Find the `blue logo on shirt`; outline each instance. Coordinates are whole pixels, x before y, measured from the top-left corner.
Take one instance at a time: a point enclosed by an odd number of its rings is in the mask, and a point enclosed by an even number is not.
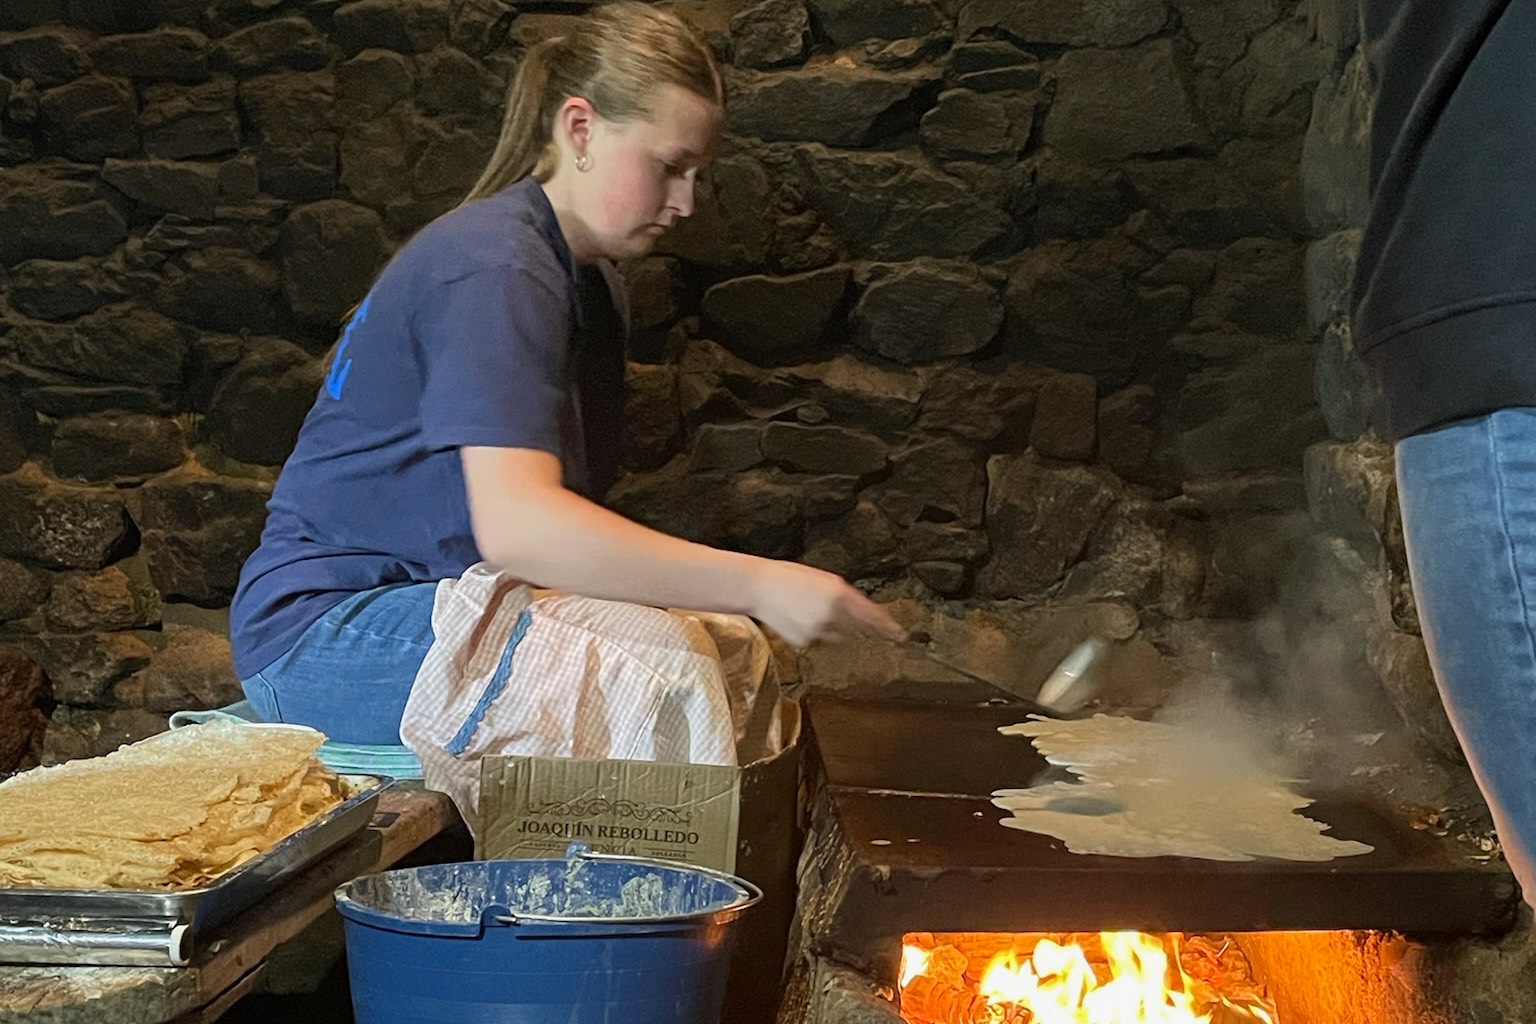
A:
[[[338,400],[342,397],[342,392],[353,362],[349,357],[343,361],[343,357],[348,347],[355,328],[366,320],[371,300],[371,292],[363,301],[348,324],[332,358],[326,381],[326,389],[332,398]]]

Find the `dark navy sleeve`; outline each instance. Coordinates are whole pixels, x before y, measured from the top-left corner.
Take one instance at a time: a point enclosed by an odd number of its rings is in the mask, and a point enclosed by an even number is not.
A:
[[[531,448],[561,454],[561,419],[566,402],[571,328],[571,300],[527,271],[514,268],[492,268],[442,284],[443,292],[417,325],[425,365],[420,417],[423,438],[430,447],[441,449],[468,446]]]

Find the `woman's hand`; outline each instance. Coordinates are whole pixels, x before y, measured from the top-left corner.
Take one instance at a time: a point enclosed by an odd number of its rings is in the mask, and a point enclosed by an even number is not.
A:
[[[794,562],[760,559],[753,566],[752,593],[752,615],[796,647],[803,647],[815,640],[830,635],[857,633],[878,635],[894,641],[905,639],[905,631],[886,611],[835,574]]]

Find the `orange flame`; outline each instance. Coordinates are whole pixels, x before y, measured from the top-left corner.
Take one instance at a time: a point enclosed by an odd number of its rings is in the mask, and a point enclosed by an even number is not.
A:
[[[926,972],[931,956],[931,951],[909,943],[904,945],[901,962],[899,987],[903,989],[907,988],[914,978],[922,975]]]
[[[1230,999],[1209,983],[1190,976],[1180,964],[1179,936],[1159,937],[1131,931],[1099,933],[1100,968],[1097,972],[1082,944],[1069,936],[1039,938],[1029,953],[1021,955],[1015,943],[1007,942],[978,972],[975,948],[968,955],[942,940],[949,937],[969,949],[980,936],[922,936],[938,944],[904,943],[901,971],[902,1013],[913,1024],[1212,1024],[1212,1020],[1278,1024],[1271,1007],[1261,998]]]

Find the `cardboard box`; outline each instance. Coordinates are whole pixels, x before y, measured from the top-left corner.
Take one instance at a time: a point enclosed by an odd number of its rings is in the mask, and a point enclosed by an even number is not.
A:
[[[786,697],[779,705],[784,746],[776,756],[741,767],[616,760],[585,761],[531,756],[490,756],[481,760],[479,859],[561,858],[570,842],[583,841],[595,851],[679,862],[736,873],[739,862],[750,863],[763,847],[781,845],[793,829],[798,775],[800,713],[798,704]]]
[[[772,1023],[782,991],[782,967],[796,899],[796,868],[803,836],[799,764],[801,720],[799,704],[786,697],[779,703],[784,746],[776,756],[740,767],[610,760],[592,761],[520,756],[482,758],[477,857],[484,859],[561,858],[570,842],[586,842],[596,852],[624,854],[703,866],[736,874],[763,889],[764,899],[739,919],[724,1018],[736,1024]]]

